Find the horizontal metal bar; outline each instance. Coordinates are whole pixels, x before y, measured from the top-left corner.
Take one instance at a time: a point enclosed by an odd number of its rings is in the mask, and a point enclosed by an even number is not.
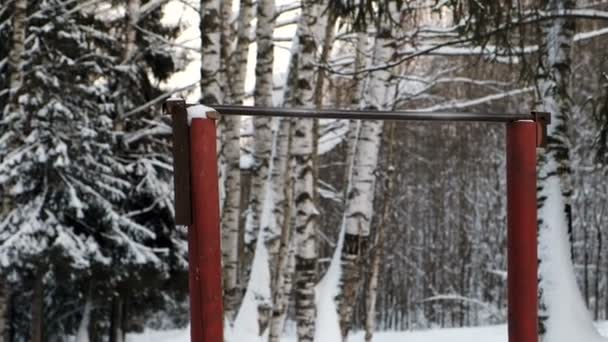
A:
[[[351,110],[290,108],[260,107],[233,105],[216,105],[212,107],[223,115],[236,115],[259,116],[300,118],[352,119],[363,120],[385,120],[408,121],[445,121],[468,122],[510,122],[522,120],[535,120],[533,114],[487,114],[469,113],[449,112],[445,111],[439,112],[407,111],[382,111],[360,110]]]

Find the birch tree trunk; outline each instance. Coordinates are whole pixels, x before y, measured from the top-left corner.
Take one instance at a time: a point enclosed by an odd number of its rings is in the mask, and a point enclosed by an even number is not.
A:
[[[220,182],[222,183],[221,216],[224,305],[225,315],[229,322],[233,320],[236,314],[240,292],[238,288],[238,229],[240,210],[240,118],[235,116],[222,117],[218,125],[219,155],[219,168],[221,172]],[[244,70],[237,67],[234,74],[228,75],[230,63],[230,53],[228,41],[231,30],[230,24],[231,4],[217,0],[201,0],[200,6],[201,56],[201,102],[212,106],[223,102],[222,84],[227,89],[238,89],[244,85]],[[240,24],[243,28],[238,30],[247,32],[250,17],[247,13],[247,3],[243,3],[244,9]],[[235,58],[241,60],[243,53],[246,61],[247,51],[238,50]],[[248,40],[243,43],[242,39],[236,43],[239,48],[248,47]],[[229,98],[228,101],[239,101],[239,99]]]
[[[315,286],[318,278],[317,263],[318,254],[316,240],[317,221],[319,214],[313,200],[315,191],[313,160],[314,145],[313,140],[313,131],[314,121],[310,119],[297,119],[294,126],[293,144],[291,154],[295,164],[295,175],[294,194],[296,215],[295,220],[295,242],[296,246],[295,263],[295,313],[296,317],[298,341],[303,342],[314,341],[315,331],[316,310],[315,303]],[[312,107],[314,103],[314,92],[316,52],[318,47],[317,43],[325,31],[326,19],[322,15],[322,1],[306,0],[302,2],[301,21],[297,31],[300,46],[299,51],[297,65],[298,72],[292,99],[294,107]]]
[[[230,56],[229,74],[231,97],[233,103],[240,104],[243,102],[245,95],[245,81],[249,48],[250,40],[251,22],[253,18],[253,0],[240,0],[237,35],[237,41],[235,49]]]
[[[223,269],[224,305],[226,316],[230,322],[234,321],[240,300],[239,271],[239,222],[241,215],[241,204],[240,139],[240,124],[241,118],[237,116],[227,116],[222,118],[223,124],[223,155],[225,162],[225,192],[222,216],[222,237]],[[236,49],[228,56],[222,58],[227,65],[228,72],[225,78],[228,83],[226,88],[230,95],[227,100],[233,103],[242,103],[244,98],[244,87],[249,46],[249,32],[251,28],[252,10],[252,2],[248,0],[240,2]],[[227,9],[228,5],[222,4],[224,22],[222,52],[226,55],[230,53],[227,47],[231,45],[227,35],[230,30],[228,22],[231,13]]]
[[[291,218],[293,195],[293,178],[288,156],[291,145],[291,133],[292,121],[288,119],[280,119],[276,147],[274,154],[273,169],[271,173],[271,184],[273,195],[273,228],[269,229],[269,236],[267,243],[270,256],[271,291],[273,308],[269,322],[269,342],[279,342],[282,331],[285,315],[289,300],[289,293],[287,287],[288,268],[290,256],[291,238]]]
[[[245,262],[248,268],[254,255],[261,224],[261,219],[264,202],[272,145],[271,119],[267,117],[253,117],[254,131],[254,148],[253,155],[255,162],[251,175],[251,190],[245,229],[246,258]],[[274,2],[270,0],[259,0],[257,7],[257,26],[256,30],[257,50],[257,59],[255,71],[256,79],[254,93],[254,101],[256,106],[263,107],[273,106],[272,96],[273,92],[273,42],[272,37],[274,29]],[[251,270],[247,268],[245,274],[247,282]]]
[[[313,201],[314,186],[312,158],[313,147],[312,142],[312,135],[313,121],[306,119],[298,119],[295,124],[292,155],[295,160],[295,195],[296,217],[295,227],[296,257],[296,269],[295,273],[296,281],[296,316],[298,341],[313,341],[316,313],[314,288],[317,282],[317,260],[318,256],[317,249],[315,231],[317,227],[318,212]]]
[[[542,341],[552,342],[569,341],[573,339],[588,341],[599,340],[598,335],[578,287],[571,258],[571,198],[572,194],[569,119],[572,115],[569,81],[571,70],[571,51],[575,29],[573,19],[557,18],[546,22],[542,28],[543,32],[540,63],[537,71],[536,80],[540,110],[550,112],[552,116],[548,131],[549,136],[547,147],[539,155],[538,165],[539,173],[538,181],[539,261],[540,330]],[[571,0],[548,0],[545,4],[545,11],[562,11],[574,8],[575,3]]]
[[[220,104],[222,95],[219,76],[221,64],[220,46],[221,30],[221,12],[219,0],[201,0],[200,5],[200,13],[201,51],[201,78],[200,82],[201,96],[201,103],[212,106],[215,104]]]
[[[361,283],[361,267],[362,257],[366,254],[369,241],[371,220],[373,213],[374,192],[376,177],[375,173],[377,168],[383,125],[383,121],[373,120],[362,121],[353,162],[351,185],[347,198],[345,220],[345,230],[341,258],[341,268],[340,295],[337,299],[342,338],[344,342],[351,327],[351,323],[358,290]],[[368,86],[364,94],[362,107],[371,110],[385,109],[389,99],[389,89],[392,76],[388,70],[379,70],[370,74]],[[390,24],[386,18],[384,23],[378,27],[375,39],[374,48],[375,55],[371,60],[373,66],[390,61],[394,48],[394,42],[391,42],[391,33]]]
[[[376,312],[376,305],[377,301],[379,276],[383,257],[384,239],[384,225],[388,222],[390,213],[390,205],[392,197],[393,187],[393,176],[394,166],[393,168],[394,139],[395,123],[391,122],[389,127],[387,162],[388,166],[386,176],[386,187],[384,188],[385,194],[382,204],[382,216],[376,234],[373,249],[370,274],[366,292],[367,296],[365,302],[366,306],[365,327],[365,342],[371,342],[375,328]]]
[[[353,95],[350,100],[350,104],[351,108],[356,109],[360,108],[361,103],[363,84],[362,76],[356,72],[362,70],[365,65],[365,54],[367,47],[367,34],[364,32],[357,32],[357,41],[355,55],[354,71],[356,73],[353,77]],[[344,183],[344,194],[343,192],[344,203],[346,204],[349,185],[350,174],[359,132],[359,125],[361,123],[357,120],[349,120],[348,132],[346,138],[346,148],[345,171],[346,176]]]
[[[233,103],[233,92],[232,90],[234,87],[232,79],[231,60],[233,56],[232,53],[237,53],[236,49],[233,51],[231,50],[234,33],[232,19],[232,1],[220,1],[221,24],[220,38],[220,42],[219,46],[220,50],[220,56],[219,83],[224,103]],[[238,36],[237,38],[237,45],[238,43]]]
[[[273,308],[269,324],[269,342],[279,342],[286,317],[295,269],[295,243],[292,237],[295,224],[294,205],[294,162],[290,155],[292,150],[294,119],[280,119],[277,132],[277,141],[273,155],[273,163],[274,167],[271,173],[271,184],[273,196],[273,203],[272,212],[274,228],[280,235],[269,248],[271,259],[275,257],[277,269],[272,278],[271,288]],[[295,90],[298,72],[297,67],[299,56],[299,42],[297,33],[292,43],[292,52],[289,64],[287,82],[283,92],[284,102],[293,106],[293,94]]]
[[[240,293],[238,283],[238,240],[240,209],[240,193],[241,189],[240,180],[240,117],[236,116],[230,117],[223,117],[224,123],[224,134],[223,138],[224,148],[224,154],[226,166],[225,171],[225,187],[226,191],[221,219],[222,246],[223,262],[223,279],[225,315],[230,322],[234,319],[238,308]]]

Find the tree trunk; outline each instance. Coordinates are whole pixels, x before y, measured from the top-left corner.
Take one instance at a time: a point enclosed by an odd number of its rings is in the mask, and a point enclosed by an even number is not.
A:
[[[262,223],[263,208],[266,195],[270,158],[273,142],[273,136],[271,128],[272,120],[268,117],[253,117],[254,128],[253,151],[254,164],[251,170],[251,188],[245,225],[244,250],[244,271],[243,284],[249,284],[251,270],[255,255],[259,253],[257,240],[260,235],[260,227]],[[256,66],[255,70],[256,80],[254,91],[254,102],[256,106],[265,107],[272,106],[273,80],[273,43],[272,38],[274,27],[274,1],[263,0],[257,3],[257,22],[256,31],[257,51]],[[258,308],[258,317],[260,328],[260,334],[264,331],[268,323],[270,312],[270,298],[266,298],[257,302]],[[263,231],[264,243],[268,244],[266,240],[271,238],[272,232]],[[270,272],[274,272],[274,268],[270,267]],[[267,286],[271,286],[270,282]]]
[[[82,317],[77,331],[76,338],[76,342],[91,342],[90,331],[91,331],[90,327],[91,323],[91,314],[93,303],[93,286],[91,280],[87,294],[85,305],[83,311]]]
[[[296,317],[298,338],[300,342],[308,341],[312,342],[314,338],[314,332],[316,313],[314,288],[317,282],[317,251],[315,231],[317,227],[318,212],[313,201],[314,186],[312,164],[312,131],[313,121],[308,119],[300,119],[296,121],[293,142],[293,150],[292,154],[295,160],[295,195],[296,215],[295,230],[296,252]]]
[[[239,295],[240,293],[238,285],[238,240],[240,209],[240,116],[227,116],[222,118],[224,121],[224,154],[226,162],[226,170],[225,185],[226,193],[224,200],[221,223],[222,238],[223,270],[224,304],[226,317],[231,321],[235,318],[236,310],[238,309]]]
[[[110,335],[109,342],[124,342],[124,337],[125,331],[123,330],[124,318],[124,299],[121,293],[119,293],[112,297],[111,309],[110,330]]]
[[[549,139],[546,149],[540,153],[538,164],[539,173],[538,182],[539,258],[540,332],[542,341],[555,342],[568,340],[572,331],[585,335],[586,341],[598,336],[577,284],[574,268],[571,259],[571,172],[569,150],[570,142],[568,118],[572,115],[570,96],[568,92],[571,67],[570,51],[572,47],[575,30],[573,19],[557,18],[545,23],[543,27],[543,41],[541,47],[541,57],[536,77],[538,96],[540,103],[539,109],[552,113],[552,121],[548,128]],[[574,0],[548,0],[545,9],[549,11],[566,10],[574,8]],[[565,320],[574,323],[564,325]]]
[[[43,305],[44,299],[43,282],[44,272],[40,272],[35,275],[33,287],[31,314],[32,319],[31,324],[31,342],[43,342]]]
[[[240,104],[242,103],[245,97],[245,81],[250,40],[251,22],[253,18],[253,0],[245,0],[240,1],[237,36],[237,41],[236,46],[230,57],[230,66],[228,78],[230,80],[230,97],[233,103]],[[230,44],[230,39],[228,39],[228,43]]]
[[[11,308],[10,301],[11,303],[11,298],[8,286],[4,282],[0,282],[0,342],[11,341],[10,330],[10,318]]]
[[[232,75],[231,66],[232,53],[231,48],[234,34],[233,26],[231,21],[232,17],[232,1],[220,1],[221,24],[220,43],[219,45],[220,49],[220,68],[218,74],[220,78],[219,83],[224,103],[233,103],[233,96],[232,89],[235,88],[231,79]],[[237,45],[238,43],[238,37],[237,39]]]
[[[13,24],[12,31],[12,45],[9,54],[8,59],[10,74],[10,85],[11,89],[9,93],[9,103],[14,105],[17,108],[18,89],[20,88],[23,77],[22,60],[25,49],[25,43],[27,23],[27,0],[15,0],[14,3]]]
[[[273,73],[274,51],[273,37],[274,27],[274,20],[275,12],[274,1],[270,0],[259,0],[257,6],[257,24],[256,31],[257,53],[255,72],[255,77],[254,102],[256,106],[265,107],[269,107],[273,106]]]
[[[136,41],[137,35],[137,31],[136,27],[138,20],[138,13],[141,6],[141,0],[128,0],[126,3],[126,7],[124,41],[124,52],[122,58],[122,65],[127,66],[132,63],[131,59],[137,50],[137,45]],[[124,131],[125,117],[124,99],[128,90],[126,89],[129,83],[123,78],[115,80],[116,86],[118,88],[117,95],[115,98],[115,104],[117,111],[117,116],[114,122],[114,129],[119,132]],[[124,85],[121,81],[125,81]]]
[[[211,106],[222,103],[222,96],[219,77],[221,62],[220,48],[221,28],[221,13],[219,0],[200,0],[200,13],[201,51],[201,78],[200,82],[201,96],[201,103]]]
[[[395,124],[393,121],[390,125],[387,144],[388,148],[387,159],[387,166],[385,194],[382,204],[382,216],[376,233],[376,237],[373,249],[371,267],[367,290],[365,324],[365,342],[371,342],[375,328],[376,311],[376,307],[378,291],[378,284],[381,265],[383,260],[384,244],[384,236],[385,226],[388,222],[391,208],[390,204],[392,199],[394,166],[393,167],[394,155],[393,157],[395,141],[394,138]]]
[[[134,54],[137,50],[136,40],[137,34],[137,30],[136,26],[139,19],[138,15],[141,5],[141,0],[128,0],[127,7],[127,18],[128,22],[126,32],[125,49],[125,53],[123,57],[123,64],[129,63]]]
[[[345,171],[346,177],[344,177],[344,193],[343,196],[345,204],[346,202],[350,176],[360,127],[360,120],[349,120],[348,132],[346,138],[346,148]],[[367,34],[364,32],[357,32],[357,48],[355,55],[354,71],[357,72],[363,69],[365,65],[365,54],[367,46]],[[361,104],[363,82],[361,74],[356,73],[353,77],[352,97],[350,99],[350,107],[358,110]]]
[[[318,255],[316,239],[317,220],[319,215],[314,200],[315,189],[313,163],[313,133],[314,119],[297,119],[295,123],[291,156],[295,164],[295,173],[294,194],[296,215],[295,220],[295,242],[296,246],[295,265],[295,313],[296,317],[298,341],[303,342],[313,341],[315,334],[316,308],[315,303],[315,286],[318,278],[317,261]],[[302,2],[301,22],[298,26],[297,33],[300,46],[297,64],[298,68],[297,79],[291,100],[294,107],[311,107],[314,103],[314,89],[315,79],[317,42],[322,42],[322,36],[325,31],[326,19],[322,14],[323,5],[320,1],[306,0]]]
[[[14,7],[12,29],[12,45],[9,51],[8,60],[9,71],[10,75],[9,82],[10,89],[8,99],[8,111],[4,112],[16,111],[20,108],[18,100],[20,90],[23,80],[23,69],[22,65],[25,48],[25,43],[27,27],[27,0],[15,0]],[[0,213],[3,216],[11,210],[11,202],[9,196],[2,196],[2,205]],[[6,308],[0,307],[0,316],[8,317],[8,312]],[[1,284],[6,279],[0,278],[0,287],[4,287],[8,289],[8,284]],[[6,332],[6,329],[0,325],[0,339],[2,332]],[[4,302],[8,301],[8,297],[0,300]],[[27,127],[29,131],[30,123],[28,118]],[[0,296],[3,292],[8,294],[8,290],[0,292]],[[2,118],[4,113],[0,113],[0,118]]]
[[[273,213],[274,222],[272,223],[274,227],[279,229],[279,233],[267,242],[270,258],[272,302],[273,306],[269,324],[269,342],[279,342],[285,315],[289,300],[289,294],[286,288],[286,280],[290,256],[291,237],[292,233],[290,219],[292,215],[293,187],[292,169],[289,162],[288,153],[291,147],[291,133],[292,121],[288,119],[280,119],[276,147],[274,158],[274,166],[271,176],[271,185],[274,196]]]
[[[351,326],[352,318],[358,290],[361,283],[361,265],[362,257],[366,255],[373,212],[374,193],[376,177],[375,173],[377,166],[383,126],[383,121],[369,120],[361,123],[356,151],[354,156],[350,189],[347,196],[344,239],[341,256],[341,271],[340,294],[337,300],[342,338],[345,341]],[[391,76],[388,70],[378,70],[370,75],[368,87],[364,93],[362,107],[373,110],[385,109],[390,97],[389,91]],[[379,27],[375,39],[375,55],[371,60],[372,66],[390,61],[394,47],[391,43],[390,23],[385,23]]]
[[[218,167],[220,171],[221,203],[221,219],[224,303],[225,316],[230,322],[234,319],[238,305],[239,298],[238,279],[238,239],[240,212],[240,116],[223,116],[218,123]],[[231,57],[241,59],[241,53],[246,56],[247,51],[240,51],[235,56],[231,56],[228,41],[232,30],[230,20],[232,8],[230,3],[213,0],[200,0],[200,28],[202,45],[201,52],[201,103],[212,106],[226,101],[231,102],[236,101],[227,90],[238,89],[238,84],[242,87],[244,75],[240,68],[232,69]],[[241,26],[248,26],[247,8],[243,9]],[[248,42],[237,42],[240,48],[248,46]],[[223,94],[222,89],[226,91],[226,98],[222,98]],[[242,8],[248,3],[243,3]]]

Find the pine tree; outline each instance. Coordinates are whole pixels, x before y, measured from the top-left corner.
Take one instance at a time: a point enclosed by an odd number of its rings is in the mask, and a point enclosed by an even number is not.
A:
[[[168,141],[169,127],[161,121],[158,97],[162,95],[155,81],[166,79],[175,69],[174,57],[165,41],[175,37],[179,29],[160,25],[161,8],[145,0],[140,8],[131,5],[123,27],[93,8],[59,1],[28,1],[29,18],[23,68],[24,72],[16,106],[4,105],[4,120],[0,123],[1,141],[0,186],[11,207],[0,220],[0,265],[18,282],[26,281],[38,289],[34,300],[32,333],[46,339],[43,323],[39,301],[44,292],[61,287],[73,287],[72,295],[78,293],[78,281],[89,282],[92,277],[104,278],[103,287],[110,288],[122,283],[154,286],[150,279],[163,279],[185,270],[184,236],[173,228],[171,163]],[[57,279],[69,279],[71,286]]]

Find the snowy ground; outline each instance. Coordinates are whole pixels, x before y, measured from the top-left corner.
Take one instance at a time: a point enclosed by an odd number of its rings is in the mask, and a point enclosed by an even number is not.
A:
[[[405,341],[410,342],[505,342],[507,339],[507,330],[505,325],[492,326],[471,328],[442,329],[419,331],[395,332],[383,332],[376,334],[374,340],[377,342],[401,342]],[[140,334],[127,336],[127,342],[189,342],[189,334],[188,330],[161,331],[160,332],[150,331]],[[608,322],[602,322],[597,324],[600,331],[604,336],[608,336]],[[351,342],[363,342],[363,333],[357,333],[348,340]],[[284,337],[283,342],[296,342],[295,337]]]

